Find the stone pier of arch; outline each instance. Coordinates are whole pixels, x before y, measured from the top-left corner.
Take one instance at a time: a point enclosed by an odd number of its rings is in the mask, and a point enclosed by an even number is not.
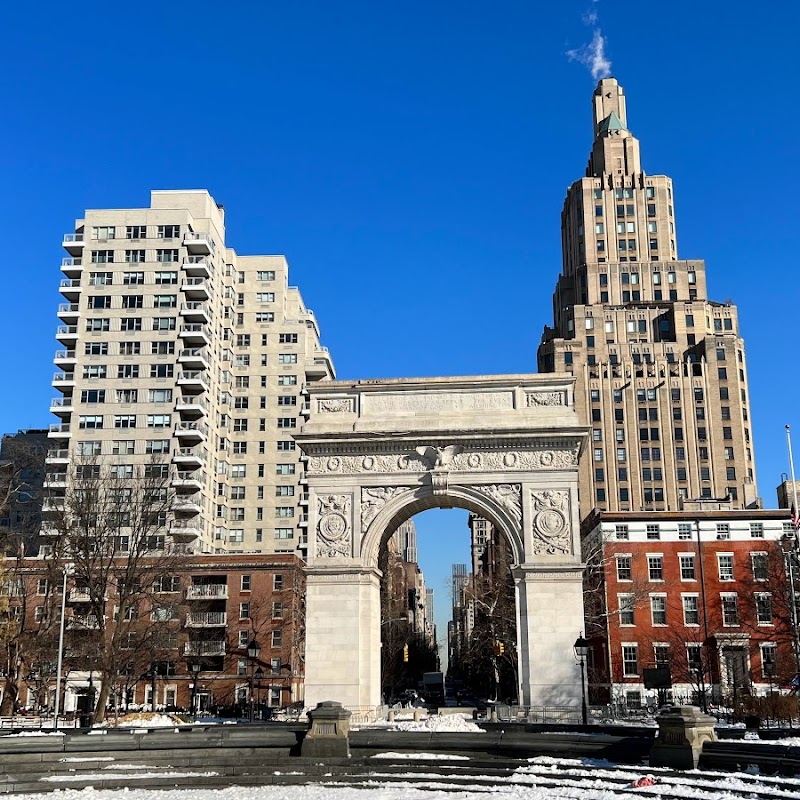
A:
[[[309,387],[310,415],[296,438],[305,455],[309,498],[306,615],[305,706],[332,699],[348,707],[375,707],[381,703],[380,647],[381,641],[379,551],[401,522],[429,508],[462,507],[487,519],[507,536],[513,552],[517,613],[519,702],[534,706],[581,706],[580,674],[573,656],[573,643],[584,627],[578,505],[578,458],[588,433],[575,414],[571,375],[513,375],[319,382]]]

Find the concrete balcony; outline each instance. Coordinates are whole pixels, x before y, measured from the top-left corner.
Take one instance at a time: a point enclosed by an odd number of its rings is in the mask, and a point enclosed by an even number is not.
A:
[[[191,447],[182,447],[174,449],[172,460],[176,467],[185,471],[189,471],[199,469],[203,464],[203,458]]]
[[[218,641],[196,641],[198,642],[189,641],[184,648],[184,656],[199,656],[203,657],[224,656],[226,652],[226,644],[223,639]]]
[[[228,600],[228,588],[227,584],[208,584],[196,583],[187,587],[186,592],[186,600]]]
[[[191,522],[175,521],[169,526],[169,533],[173,541],[184,543],[192,542],[200,537],[201,531],[200,525]]]
[[[84,603],[92,601],[87,588],[82,588],[76,587],[69,590],[67,600],[72,603]]]
[[[223,627],[227,625],[227,614],[223,611],[212,611],[210,612],[188,612],[186,619],[186,627],[194,628]]]
[[[73,279],[80,278],[83,270],[82,258],[76,258],[71,257],[62,259],[61,272],[67,277]]]
[[[209,390],[208,380],[204,372],[200,371],[186,371],[178,373],[177,380],[177,385],[182,388],[183,393],[197,393]]]
[[[55,465],[65,465],[69,463],[69,449],[54,449],[48,451],[45,458],[45,463]]]
[[[188,252],[194,255],[211,255],[213,248],[213,242],[208,232],[185,232],[183,243]]]
[[[73,400],[72,396],[65,396],[51,399],[50,406],[50,412],[62,418],[68,417],[74,412]]]
[[[327,347],[316,347],[313,357],[307,358],[305,362],[305,369],[306,377],[310,380],[335,379],[336,375],[332,359]]]
[[[48,437],[55,439],[69,439],[71,436],[71,426],[68,424],[60,424],[51,424],[49,428]]]
[[[54,374],[52,382],[53,387],[63,392],[71,391],[74,387],[75,383],[75,376],[74,372],[60,372]]]
[[[194,493],[201,491],[203,487],[203,484],[199,477],[192,471],[186,470],[180,470],[174,476],[171,483],[172,488],[177,492],[188,491]]]
[[[75,615],[66,619],[66,626],[68,630],[98,630],[100,626],[96,615],[89,614],[87,615]]]
[[[205,441],[207,436],[208,428],[206,424],[202,422],[197,422],[189,421],[187,422],[180,422],[176,424],[174,434],[182,444],[190,443],[195,444]]]
[[[198,515],[202,510],[200,493],[194,493],[185,495],[177,495],[173,498],[171,507],[174,512],[189,515]]]
[[[211,329],[206,325],[199,323],[185,323],[179,330],[178,335],[183,341],[185,345],[196,347],[209,346],[211,342]]]
[[[60,281],[59,291],[64,297],[72,302],[76,302],[80,298],[82,291],[82,285],[80,279],[64,279]]]
[[[50,473],[46,473],[43,483],[43,488],[48,489],[66,489],[67,483],[67,476],[66,472],[52,472]]]
[[[182,418],[196,418],[205,416],[209,413],[209,408],[207,402],[197,395],[178,395],[176,399],[175,410],[181,414]]]
[[[189,256],[183,260],[183,269],[187,276],[209,279],[211,275],[212,269],[211,264],[205,256]]]
[[[203,301],[207,301],[210,297],[210,292],[209,285],[206,279],[200,278],[184,278],[181,284],[180,288],[188,300]]]
[[[67,324],[76,324],[80,317],[80,310],[79,303],[63,303],[58,306],[57,315],[61,320]]]
[[[178,356],[178,362],[183,369],[192,370],[206,370],[210,368],[207,351],[200,348],[186,348],[180,350]]]
[[[77,342],[79,335],[77,325],[64,325],[57,328],[56,338],[60,343],[68,346],[73,345]]]
[[[303,528],[307,528],[309,523],[309,515],[306,513],[299,515],[298,523],[299,527]]]
[[[51,497],[46,497],[42,503],[42,512],[46,514],[61,514],[64,510],[64,498],[55,496]]]
[[[188,322],[206,324],[210,323],[210,317],[208,309],[205,303],[201,301],[186,302],[181,304],[179,312],[180,316]]]
[[[66,366],[74,366],[77,360],[76,351],[74,350],[59,350],[55,352],[54,360],[54,364],[62,369]]]
[[[63,248],[73,256],[78,256],[82,254],[84,247],[84,233],[68,233],[64,235],[62,243]]]

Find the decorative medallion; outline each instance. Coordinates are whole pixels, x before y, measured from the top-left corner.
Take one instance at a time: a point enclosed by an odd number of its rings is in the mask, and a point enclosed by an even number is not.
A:
[[[566,492],[546,490],[542,492],[532,492],[531,496],[533,501],[534,515],[532,525],[534,554],[542,555],[569,554],[571,550],[571,538],[567,516],[568,496]]]
[[[351,495],[325,495],[318,498],[318,513],[319,519],[317,527],[316,556],[321,557],[349,557],[351,553],[349,516],[350,510]]]

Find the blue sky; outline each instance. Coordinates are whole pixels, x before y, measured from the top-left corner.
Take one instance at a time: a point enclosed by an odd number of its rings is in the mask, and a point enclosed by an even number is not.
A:
[[[0,209],[9,245],[0,310],[0,357],[8,386],[0,401],[0,431],[46,425],[49,420],[61,237],[86,208],[143,206],[152,188],[208,188],[227,210],[229,244],[242,254],[284,253],[293,279],[318,317],[341,378],[536,371],[535,351],[543,325],[551,319],[551,293],[560,267],[559,214],[566,186],[583,173],[591,144],[590,98],[595,82],[586,68],[565,55],[591,41],[594,29],[581,19],[594,10],[615,75],[627,90],[629,126],[642,142],[644,168],[675,180],[679,252],[683,258],[706,258],[711,298],[737,302],[748,353],[757,475],[766,505],[774,505],[774,489],[787,467],[784,426],[791,423],[800,446],[799,377],[796,361],[798,174],[796,56],[797,4],[781,0],[756,6],[741,0],[634,4],[614,1],[508,2],[212,2],[16,3],[4,8],[0,120]],[[459,524],[428,556],[448,572],[455,541],[466,544],[462,514]]]

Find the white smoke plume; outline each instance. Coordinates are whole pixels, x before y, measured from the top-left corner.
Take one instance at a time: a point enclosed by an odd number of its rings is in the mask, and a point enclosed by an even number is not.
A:
[[[598,15],[596,10],[592,9],[583,14],[582,22],[593,29],[593,35],[590,43],[580,48],[568,50],[566,54],[570,61],[576,61],[587,67],[595,81],[611,75],[611,62],[606,55],[606,40],[602,33],[598,23]]]

